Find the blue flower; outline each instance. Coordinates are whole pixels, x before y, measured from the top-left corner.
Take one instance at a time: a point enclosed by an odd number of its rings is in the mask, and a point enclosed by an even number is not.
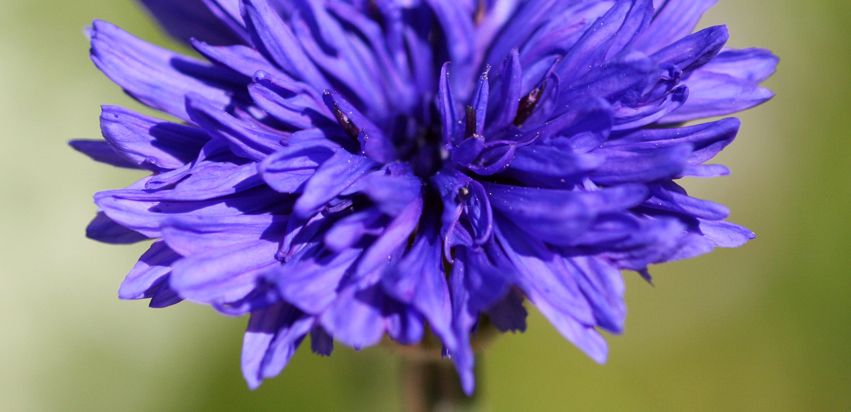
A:
[[[97,67],[139,102],[182,120],[176,123],[105,105],[100,121],[105,141],[75,141],[70,144],[96,160],[117,166],[149,170],[151,174],[129,187],[95,194],[98,213],[86,232],[92,239],[117,244],[155,239],[119,288],[121,299],[151,298],[151,307],[164,307],[185,300],[206,304],[227,315],[250,314],[241,364],[250,388],[280,372],[308,333],[314,353],[330,355],[334,340],[357,349],[374,345],[386,335],[403,345],[419,343],[428,325],[455,363],[467,394],[474,388],[471,334],[483,318],[502,331],[524,331],[527,299],[570,341],[597,362],[605,362],[608,347],[599,331],[622,332],[626,310],[621,269],[636,271],[649,279],[648,265],[696,256],[718,247],[738,247],[754,236],[749,230],[725,221],[729,211],[722,205],[691,197],[675,181],[685,176],[712,177],[728,174],[724,166],[705,164],[735,138],[740,122],[735,118],[685,125],[690,120],[731,114],[767,101],[773,94],[757,85],[772,74],[778,59],[765,49],[724,49],[729,34],[723,25],[692,33],[698,19],[716,0],[203,0],[187,1],[143,0],[170,33],[190,44],[207,62],[144,43],[107,22],[95,21],[90,31],[92,58]]]

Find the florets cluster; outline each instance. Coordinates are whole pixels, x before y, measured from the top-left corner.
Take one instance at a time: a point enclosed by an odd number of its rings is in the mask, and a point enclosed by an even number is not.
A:
[[[484,317],[501,331],[525,330],[527,299],[572,343],[600,363],[608,352],[599,330],[621,333],[626,313],[621,269],[634,270],[648,278],[647,265],[696,256],[717,247],[736,247],[753,237],[751,231],[726,221],[726,207],[691,197],[675,181],[685,176],[712,177],[728,174],[726,167],[704,164],[735,138],[740,122],[731,118],[683,127],[686,121],[737,112],[768,100],[772,94],[757,85],[771,74],[778,60],[768,51],[724,49],[728,34],[723,26],[691,32],[714,0],[200,0],[190,1],[142,0],[172,34],[188,42],[206,61],[187,57],[141,41],[107,22],[96,21],[91,28],[92,58],[98,68],[140,102],[182,120],[178,123],[155,119],[120,107],[104,106],[101,121],[105,141],[74,141],[74,147],[105,163],[153,172],[128,188],[97,193],[98,213],[88,230],[89,237],[114,244],[155,239],[119,288],[122,299],[151,298],[151,306],[163,307],[185,300],[206,304],[227,315],[251,314],[241,364],[250,387],[280,372],[308,333],[315,353],[330,355],[334,341],[358,348],[374,345],[386,335],[404,345],[420,342],[428,325],[457,366],[466,392],[474,389],[471,334]]]

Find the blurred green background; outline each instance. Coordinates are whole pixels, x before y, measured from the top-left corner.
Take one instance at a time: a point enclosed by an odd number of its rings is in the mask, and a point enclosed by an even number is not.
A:
[[[754,230],[759,237],[746,246],[655,268],[655,289],[626,272],[630,313],[625,335],[610,337],[611,356],[607,366],[596,365],[559,336],[535,311],[526,333],[501,337],[488,353],[478,382],[486,411],[851,411],[851,184],[851,146],[848,135],[851,104],[851,2],[831,0],[803,1],[725,0],[707,15],[701,26],[728,23],[733,47],[770,47],[782,60],[778,73],[766,84],[778,94],[774,101],[739,116],[745,121],[737,141],[716,160],[733,169],[730,178],[686,181],[691,193],[729,205],[733,220]],[[0,174],[0,292],[0,411],[398,411],[398,361],[386,349],[374,348],[358,352],[338,345],[332,358],[318,358],[303,347],[283,374],[251,393],[239,372],[239,352],[246,319],[221,317],[205,307],[185,303],[165,310],[148,309],[145,302],[118,301],[118,285],[145,246],[108,246],[84,239],[84,228],[96,210],[90,196],[97,191],[126,186],[142,174],[99,165],[72,151],[64,142],[73,138],[99,138],[99,104],[117,104],[139,109],[91,65],[83,29],[93,18],[108,20],[147,40],[174,47],[130,0],[3,0],[0,4]]]

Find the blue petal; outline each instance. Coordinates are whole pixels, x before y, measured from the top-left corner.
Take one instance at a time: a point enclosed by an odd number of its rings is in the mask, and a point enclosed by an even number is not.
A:
[[[519,125],[525,128],[531,125],[536,125],[545,123],[553,118],[553,113],[560,108],[558,104],[558,96],[560,95],[561,83],[560,79],[556,73],[551,71],[552,66],[548,66],[546,75],[539,86],[529,92],[523,100],[527,107],[521,108],[513,122],[515,125]],[[533,92],[537,94],[535,102],[530,104],[527,99],[530,98]],[[520,114],[524,110],[528,113],[530,109],[532,114]],[[524,121],[523,116],[527,116]]]
[[[688,234],[685,225],[676,219],[662,217],[651,220],[647,219],[641,220],[638,227],[632,230],[626,238],[609,242],[601,248],[589,248],[596,251],[604,258],[618,268],[640,271],[645,269],[648,265],[671,260],[675,254],[679,252],[687,241]]]
[[[640,185],[625,185],[599,191],[589,192],[528,188],[486,183],[484,186],[491,200],[491,205],[502,216],[520,226],[522,230],[542,241],[558,245],[568,244],[592,225],[597,214],[623,210],[637,205],[647,197],[647,189]]]
[[[243,43],[250,44],[251,40],[245,26],[246,26],[241,14],[240,7],[241,0],[202,0],[210,11],[213,14],[235,34],[241,38]],[[279,0],[271,0],[278,4]]]
[[[454,142],[462,138],[459,123],[458,107],[455,101],[450,84],[450,69],[451,65],[447,62],[442,67],[440,76],[438,93],[437,98],[437,105],[441,116],[443,137],[444,145],[448,147]]]
[[[473,180],[457,170],[450,168],[444,168],[432,177],[432,181],[441,195],[443,207],[441,235],[444,239],[445,247],[449,247],[449,240],[452,236],[457,224],[463,213],[465,218],[472,226],[475,238],[474,243],[483,244],[490,236],[492,228],[492,212],[491,205],[485,190],[479,182]],[[450,255],[447,248],[447,257]]]
[[[283,135],[271,129],[261,126],[259,122],[236,118],[226,113],[204,97],[194,93],[186,95],[186,111],[191,120],[197,124],[214,138],[226,140],[229,144],[233,153],[241,157],[252,160],[261,160],[276,150],[281,148],[281,142]]]
[[[691,97],[682,107],[663,118],[661,122],[676,123],[696,119],[730,114],[750,108],[765,102],[775,95],[769,90],[757,85],[774,72],[778,59],[768,51],[760,49],[743,50],[722,52],[712,61],[693,73],[684,83],[689,87]]]
[[[233,245],[262,239],[276,243],[283,236],[288,220],[288,216],[274,215],[200,216],[196,215],[170,217],[162,223],[162,237],[171,249],[184,256],[188,256],[202,253],[213,250],[221,250],[228,249]]]
[[[319,166],[330,159],[335,153],[333,149],[323,146],[294,145],[282,149],[269,156],[260,164],[259,169],[264,181],[273,189],[282,193],[299,193],[303,191],[304,183],[313,176]]]
[[[330,356],[333,350],[333,339],[323,328],[316,326],[310,331],[311,343],[311,348],[313,352],[322,356]]]
[[[84,154],[93,160],[103,163],[118,167],[136,169],[141,169],[142,167],[117,151],[105,141],[91,140],[72,140],[68,142],[71,147],[79,152]]]
[[[468,169],[481,176],[487,176],[496,174],[502,172],[507,168],[514,157],[514,154],[518,146],[517,142],[509,141],[492,141],[485,144],[478,158],[471,164],[467,166]]]
[[[348,47],[356,58],[369,62],[367,68],[370,78],[381,80],[372,84],[387,95],[384,105],[389,101],[393,105],[389,109],[394,112],[407,112],[420,102],[417,97],[424,90],[432,90],[426,86],[434,83],[432,78],[425,84],[414,81],[412,72],[420,68],[411,68],[411,60],[429,56],[412,56],[416,54],[430,55],[430,50],[426,51],[405,48],[404,30],[409,28],[403,21],[403,10],[400,4],[387,0],[374,3],[384,19],[379,22],[369,17],[369,13],[374,13],[374,8],[359,12],[343,2],[325,3],[330,12],[346,26],[349,31],[346,37],[349,43]]]
[[[695,219],[695,223],[693,227],[689,228],[695,232],[690,233],[683,239],[680,247],[675,254],[666,259],[669,261],[692,258],[712,251],[714,247],[738,247],[743,245],[756,236],[751,231],[738,225],[724,221],[708,221],[700,219]]]
[[[488,119],[493,119],[488,126],[485,133],[489,135],[506,127],[513,122],[517,114],[519,103],[522,96],[522,67],[520,63],[519,53],[517,49],[512,49],[509,54],[496,77],[496,83],[494,88],[496,92],[493,96],[490,96],[490,101],[494,101],[498,103],[491,105],[491,110],[488,114]]]
[[[720,165],[697,165],[695,166],[687,166],[682,173],[681,176],[677,176],[677,178],[688,176],[708,178],[726,176],[730,175],[730,170],[726,166]]]
[[[248,190],[261,185],[262,181],[257,171],[255,162],[241,165],[226,162],[202,162],[188,170],[185,174],[180,174],[175,182],[168,181],[164,187],[152,187],[151,183],[164,175],[155,175],[148,179],[144,189],[134,190],[130,188],[117,191],[106,192],[126,200],[155,201],[160,200],[185,201],[213,199]],[[155,190],[164,188],[167,186],[169,190]],[[95,202],[102,196],[97,194]]]
[[[186,299],[200,303],[229,302],[238,300],[246,296],[254,289],[257,279],[264,273],[279,264],[274,255],[278,249],[278,242],[265,240],[256,240],[229,245],[226,249],[210,250],[192,255],[173,263],[170,286]]]
[[[575,180],[576,176],[586,174],[602,163],[602,158],[587,154],[575,154],[570,148],[552,145],[535,145],[519,148],[516,153],[506,173],[524,183],[537,186],[552,187],[559,187],[559,182],[563,183],[567,180]]]
[[[478,158],[484,149],[485,143],[485,139],[480,135],[473,135],[460,142],[457,146],[452,147],[450,150],[450,160],[458,167],[462,168],[468,166]]]
[[[663,183],[650,185],[651,195],[641,206],[645,207],[672,212],[682,213],[691,216],[703,219],[712,220],[721,220],[725,218],[729,215],[729,209],[722,205],[712,202],[691,197],[687,195],[684,189],[672,182],[667,182]]]
[[[729,38],[729,34],[726,26],[715,26],[700,31],[684,38],[660,50],[651,56],[658,61],[660,65],[669,64],[675,65],[681,69],[687,74],[708,63],[720,52],[723,46]]]
[[[223,314],[230,316],[241,316],[263,309],[267,308],[280,302],[281,298],[274,286],[274,285],[264,279],[259,279],[251,292],[238,300],[215,302],[211,305],[214,309]]]
[[[86,236],[91,239],[106,243],[115,244],[130,244],[149,239],[146,236],[127,228],[117,223],[111,219],[104,213],[99,211],[96,216],[89,224],[86,229]]]
[[[471,331],[479,318],[479,314],[471,310],[468,306],[470,289],[464,284],[466,276],[465,259],[459,258],[454,262],[449,278],[449,284],[452,301],[452,329],[455,336],[454,340],[455,346],[450,346],[444,341],[447,350],[456,366],[464,392],[469,395],[473,393],[475,386],[475,376],[474,371],[475,357],[471,345]]]
[[[748,241],[755,238],[754,233],[744,227],[725,221],[708,221],[700,219],[700,230],[709,241],[716,247],[738,247],[744,245]]]
[[[633,42],[632,47],[647,53],[653,53],[681,38],[692,33],[702,15],[719,0],[662,0],[650,25]]]
[[[554,118],[537,128],[531,129],[520,138],[521,141],[532,141],[543,144],[550,144],[556,146],[565,146],[576,153],[586,153],[600,146],[610,135],[614,119],[611,105],[603,99],[592,99],[576,101],[578,109],[568,111]],[[564,144],[563,140],[567,140],[567,145]]]
[[[632,107],[620,107],[615,110],[613,131],[633,130],[656,122],[679,108],[686,102],[689,95],[688,87],[683,86],[679,86],[669,92],[662,98]]]
[[[240,99],[245,93],[241,91],[245,84],[244,79],[226,69],[218,68],[184,56],[149,44],[130,35],[112,24],[101,21],[94,21],[91,33],[91,57],[96,66],[134,98],[151,107],[165,112],[184,120],[190,120],[185,108],[184,96],[191,92],[202,95],[220,110]]]
[[[273,377],[279,374],[287,364],[304,338],[311,329],[315,323],[315,319],[305,315],[290,305],[282,302],[276,305],[252,313],[244,338],[241,362],[243,375],[249,387],[254,390],[259,386],[263,379]]]
[[[566,54],[557,68],[557,72],[560,77],[573,79],[582,77],[593,68],[599,66],[607,59],[620,52],[631,42],[633,38],[649,24],[653,13],[652,0],[617,0],[610,10],[593,24],[577,42],[575,46]]]
[[[774,95],[770,90],[757,86],[751,82],[738,79],[722,74],[699,71],[690,78],[688,85],[694,97],[688,100],[682,107],[663,118],[660,122],[675,123],[702,118],[726,115],[748,109],[770,100]]]
[[[119,153],[129,160],[142,167],[148,168],[156,172],[178,168],[195,159],[203,146],[211,138],[199,128],[167,122],[140,114],[117,106],[104,106],[100,119],[102,133],[109,144]]]
[[[487,63],[495,65],[504,60],[511,50],[525,44],[530,45],[545,43],[555,30],[568,26],[580,25],[580,33],[590,26],[611,8],[613,2],[600,0],[579,2],[552,0],[533,0],[523,2],[507,20],[501,31],[489,47]],[[573,46],[576,39],[564,39],[565,43],[560,45],[558,55],[564,55],[563,51]],[[499,1],[497,7],[506,6],[510,7],[512,2],[506,1]]]
[[[324,237],[324,244],[330,249],[335,252],[341,252],[353,246],[357,243],[365,236],[375,236],[379,235],[387,224],[388,217],[380,212],[377,208],[371,207],[362,211],[356,212],[337,221],[326,233]]]
[[[204,0],[185,0],[181,1],[163,0],[140,0],[160,23],[173,37],[189,43],[190,37],[217,44],[232,44],[241,42],[241,38],[233,33],[230,28],[206,7]]]
[[[465,304],[470,313],[475,314],[488,310],[505,297],[509,291],[511,283],[514,279],[513,273],[497,266],[491,258],[494,248],[490,243],[486,249],[475,249],[461,246],[456,248],[456,261],[461,260],[465,269],[463,283],[466,290],[467,300]]]
[[[163,283],[168,281],[168,277],[171,272],[171,265],[177,260],[182,257],[173,251],[162,241],[158,241],[153,243],[149,249],[141,256],[139,260],[125,278],[120,287],[118,293],[119,298],[124,299],[140,299],[152,297],[154,294]]]
[[[228,216],[259,213],[286,212],[291,204],[291,199],[263,187],[243,191],[239,190],[239,196],[224,196],[229,193],[225,189],[223,197],[218,197],[220,190],[213,189],[207,190],[206,196],[197,196],[205,192],[187,191],[194,196],[183,196],[179,190],[145,191],[140,188],[148,179],[147,178],[126,189],[101,192],[95,195],[95,202],[103,212],[113,220],[126,227],[152,238],[161,237],[160,226],[165,219],[181,215],[216,216]],[[196,201],[186,201],[201,197]],[[169,199],[170,195],[177,199]]]
[[[241,75],[247,80],[252,78],[258,71],[267,72],[277,78],[292,80],[294,82],[291,77],[280,70],[262,54],[257,50],[251,47],[242,45],[220,46],[213,46],[197,40],[193,40],[192,45],[200,54],[208,60],[220,66],[225,67]]]
[[[486,312],[493,325],[502,332],[512,331],[513,332],[517,331],[524,332],[526,329],[526,318],[528,314],[523,305],[524,299],[522,293],[515,289],[511,289],[504,299],[503,299],[489,308]]]
[[[334,302],[319,318],[321,325],[339,341],[358,350],[379,343],[385,330],[382,310],[386,297],[377,285],[361,290],[356,287],[348,287],[340,292]]]
[[[255,83],[251,84],[248,89],[251,96],[257,105],[286,126],[295,130],[312,128],[317,127],[330,128],[336,125],[333,115],[321,100],[310,91],[307,86],[296,82],[281,82],[264,72],[258,72],[255,78]]]
[[[612,60],[579,78],[574,77],[569,73],[562,73],[561,68],[557,72],[562,79],[566,78],[577,79],[568,86],[560,90],[561,95],[559,101],[566,104],[577,103],[581,100],[594,99],[604,99],[611,103],[618,102],[628,105],[639,103],[643,98],[646,90],[658,80],[658,67],[650,58],[638,53],[633,53],[616,60]]]
[[[305,219],[318,211],[339,194],[364,176],[368,172],[378,166],[374,161],[366,157],[351,154],[343,150],[337,150],[334,155],[324,162],[306,182],[303,192],[294,205],[294,215]]]
[[[629,239],[636,231],[640,230],[642,226],[642,222],[640,218],[630,213],[612,213],[599,216],[597,216],[592,226],[586,231],[569,243],[570,246],[577,246],[589,249],[596,249],[599,244],[602,250],[607,250],[613,243]]]
[[[472,16],[463,10],[460,2],[449,2],[437,0],[424,0],[433,9],[442,30],[446,44],[445,48],[448,52],[446,59],[456,64],[455,74],[452,79],[445,78],[456,90],[466,90],[467,82],[472,78],[473,61],[475,57],[475,31]]]
[[[170,287],[168,280],[163,281],[150,300],[149,307],[154,308],[163,308],[177,304],[183,300],[177,292]]]
[[[453,348],[457,345],[450,329],[452,317],[449,291],[442,263],[441,247],[435,218],[421,224],[411,248],[404,257],[395,264],[391,265],[382,279],[382,285],[385,292],[401,302],[412,305],[428,320],[432,331],[440,337],[445,346]]]
[[[336,18],[330,14],[324,2],[312,1],[294,2],[298,12],[292,15],[290,26],[304,51],[333,85],[333,88],[343,93],[358,107],[373,118],[384,118],[388,110],[388,102],[384,89],[383,74],[378,73],[375,59],[377,50],[381,45],[364,53],[359,53],[358,37],[347,32]],[[354,14],[359,12],[351,10]]]
[[[565,263],[536,240],[523,234],[511,224],[498,219],[496,235],[508,259],[518,274],[517,284],[528,298],[562,335],[594,360],[600,363],[605,362],[608,352],[606,342],[594,328],[596,322],[592,309],[573,278],[567,273]]]
[[[422,340],[425,330],[425,320],[421,314],[408,305],[390,299],[386,299],[384,308],[386,329],[388,336],[395,341],[403,345],[410,345],[418,343]]]
[[[307,219],[294,216],[290,217],[284,238],[276,257],[283,262],[289,262],[300,256],[308,256],[305,254],[316,252],[312,248],[318,245],[321,240],[321,233],[329,228],[334,221],[331,217],[329,211],[323,211]]]
[[[287,301],[295,305],[305,312],[313,314],[320,314],[337,299],[337,291],[344,276],[350,271],[362,252],[361,248],[350,248],[337,253],[325,253],[320,249],[313,247],[274,271],[267,274],[266,278],[275,283],[280,294]]]
[[[536,300],[545,299],[556,309],[563,312],[565,316],[571,317],[587,325],[594,325],[594,319],[592,310],[571,273],[571,269],[562,257],[549,248],[542,242],[526,234],[514,224],[498,217],[496,230],[498,242],[504,253],[508,265],[516,271],[516,283],[537,306]]]
[[[476,245],[481,245],[490,239],[492,231],[493,220],[492,211],[488,196],[482,185],[477,182],[471,182],[467,189],[469,192],[469,196],[464,204],[464,211],[468,220],[472,226],[474,238],[473,240]]]
[[[759,83],[769,78],[775,71],[776,67],[779,62],[779,58],[772,54],[769,50],[752,48],[750,49],[735,50],[729,49],[724,51],[711,61],[706,69],[713,72],[726,74],[736,78],[750,81],[755,83]]]
[[[337,92],[327,89],[323,94],[323,98],[329,110],[334,113],[344,129],[352,128],[352,137],[356,137],[361,144],[361,154],[381,163],[387,163],[396,159],[395,149],[391,140],[384,132]]]
[[[468,116],[475,112],[475,117],[472,123],[475,124],[475,130],[474,134],[479,136],[483,135],[489,99],[489,84],[488,73],[491,67],[487,67],[485,72],[480,76],[475,90],[473,94],[473,98],[470,106],[473,110],[467,113]],[[467,119],[467,123],[471,123],[471,119]]]
[[[362,192],[370,198],[381,212],[393,216],[398,214],[409,204],[418,198],[421,194],[423,190],[423,182],[415,176],[411,175],[396,176],[376,174],[371,174],[363,179],[363,188]]]
[[[304,51],[290,28],[282,19],[280,15],[273,10],[267,0],[243,0],[243,13],[254,45],[265,55],[286,73],[296,79],[311,85],[317,90],[329,89],[330,85]]]
[[[606,142],[603,147],[636,152],[647,151],[686,144],[692,145],[692,152],[687,160],[689,165],[698,165],[712,158],[733,141],[739,129],[741,122],[733,117],[713,122],[686,127],[659,129],[642,129],[614,137]]]
[[[475,7],[484,7],[484,13],[482,18],[475,21],[477,33],[477,47],[484,50],[485,46],[493,44],[494,37],[499,34],[502,27],[511,22],[523,0],[500,0],[498,1],[491,0],[484,2],[479,2]]]
[[[576,280],[593,310],[596,322],[601,328],[614,333],[622,333],[626,316],[626,306],[623,300],[625,289],[623,280],[619,269],[599,258],[579,256],[567,260]]]
[[[605,161],[592,173],[591,178],[595,183],[605,185],[619,184],[637,182],[652,182],[672,178],[682,173],[686,166],[688,159],[692,153],[692,149],[686,143],[674,146],[664,147],[656,150],[636,151],[627,151],[603,149],[598,150],[594,153],[605,157]]]
[[[365,250],[357,268],[356,274],[351,280],[367,284],[373,284],[380,281],[380,277],[384,275],[384,271],[391,262],[392,256],[400,254],[407,243],[410,236],[416,229],[423,209],[423,199],[419,197],[407,205],[386,227],[379,237]]]

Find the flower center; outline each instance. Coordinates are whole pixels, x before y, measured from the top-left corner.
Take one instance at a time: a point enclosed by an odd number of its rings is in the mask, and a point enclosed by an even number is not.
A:
[[[438,171],[449,156],[443,145],[443,137],[440,128],[440,116],[434,108],[426,109],[421,107],[415,112],[426,112],[425,116],[408,113],[398,113],[383,121],[376,124],[390,141],[395,149],[396,156],[395,160],[409,163],[418,177],[426,179]],[[362,125],[357,124],[335,104],[333,108],[333,113],[342,130],[351,138],[357,140],[363,138],[362,131]],[[365,145],[365,141],[360,144]]]
[[[412,137],[406,142],[405,147],[399,147],[400,160],[405,161],[411,164],[415,174],[419,177],[424,179],[431,176],[439,170],[448,156],[447,151],[442,147],[443,139],[439,130],[433,125],[420,127]]]

